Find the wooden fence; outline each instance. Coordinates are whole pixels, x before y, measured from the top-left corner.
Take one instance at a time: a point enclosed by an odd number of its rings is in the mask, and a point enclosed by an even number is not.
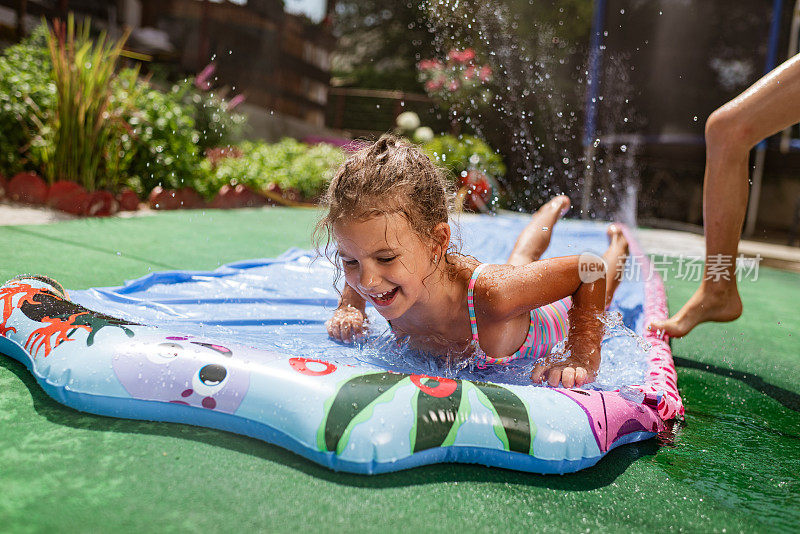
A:
[[[405,111],[413,111],[419,115],[422,125],[431,127],[435,132],[448,131],[450,127],[446,111],[442,110],[426,95],[398,91],[331,87],[328,92],[328,104],[326,125],[334,129],[347,131],[355,137],[372,138],[394,129],[396,116]]]

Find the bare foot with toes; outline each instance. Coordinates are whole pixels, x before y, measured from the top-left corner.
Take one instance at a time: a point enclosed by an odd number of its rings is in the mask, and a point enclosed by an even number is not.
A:
[[[674,315],[668,319],[660,321],[652,321],[648,326],[648,330],[657,330],[670,337],[683,337],[700,323],[709,321],[718,322],[730,322],[741,316],[742,310],[742,304],[734,278],[729,283],[703,281],[700,287],[684,306]]]
[[[546,209],[557,210],[558,218],[563,217],[569,210],[571,206],[571,202],[568,196],[564,195],[559,195],[554,197],[546,204],[541,209]]]
[[[609,239],[609,246],[607,250],[613,257],[618,257],[622,258],[621,265],[624,269],[625,260],[628,254],[628,242],[624,235],[622,229],[618,224],[612,223],[607,228],[606,232]],[[615,273],[615,277],[621,273]],[[609,268],[613,267],[609,264]]]
[[[606,290],[606,308],[610,303],[617,288],[623,279],[625,271],[625,267],[629,253],[628,242],[620,226],[612,223],[608,227],[606,232],[609,238],[609,246],[603,256],[605,262],[607,267]]]
[[[519,236],[507,263],[511,265],[523,265],[539,259],[549,245],[553,227],[560,218],[569,211],[571,204],[569,197],[565,195],[558,195],[543,205],[532,215],[529,223]]]

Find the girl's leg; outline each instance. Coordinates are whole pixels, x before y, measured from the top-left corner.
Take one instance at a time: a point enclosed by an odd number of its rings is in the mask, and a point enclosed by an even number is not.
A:
[[[539,259],[549,245],[553,227],[560,217],[568,211],[570,204],[569,197],[560,194],[552,199],[533,214],[529,223],[519,236],[507,261],[508,264],[518,266],[525,265]]]
[[[608,269],[606,276],[606,299],[605,304],[607,309],[611,301],[616,290],[623,278],[626,263],[628,255],[628,243],[620,227],[614,224],[610,224],[607,230],[609,238],[609,246],[603,256]]]

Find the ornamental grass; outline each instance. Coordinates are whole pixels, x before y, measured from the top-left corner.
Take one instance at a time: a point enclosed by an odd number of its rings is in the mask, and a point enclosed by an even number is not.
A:
[[[78,182],[90,192],[100,188],[115,190],[122,179],[123,160],[126,156],[120,139],[128,126],[122,117],[125,106],[113,102],[113,83],[116,64],[128,35],[127,31],[118,41],[109,40],[104,32],[94,41],[90,36],[90,25],[87,21],[76,25],[71,14],[66,23],[57,20],[48,34],[47,44],[53,65],[53,75],[56,88],[56,105],[54,110],[42,119],[40,141],[41,157],[46,178],[52,183],[59,179]],[[135,88],[138,71],[126,69],[129,87]]]

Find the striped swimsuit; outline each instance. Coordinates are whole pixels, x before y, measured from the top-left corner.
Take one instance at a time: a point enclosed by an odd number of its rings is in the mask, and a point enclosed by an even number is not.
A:
[[[531,310],[530,314],[531,322],[525,342],[515,353],[509,356],[497,358],[485,356],[485,363],[503,364],[519,358],[525,358],[536,359],[549,353],[555,345],[566,337],[568,330],[568,322],[567,313],[572,303],[571,297],[567,297],[556,302]],[[489,264],[481,264],[473,272],[468,287],[467,300],[473,340],[479,347],[479,342],[473,295],[474,285],[481,272]]]

